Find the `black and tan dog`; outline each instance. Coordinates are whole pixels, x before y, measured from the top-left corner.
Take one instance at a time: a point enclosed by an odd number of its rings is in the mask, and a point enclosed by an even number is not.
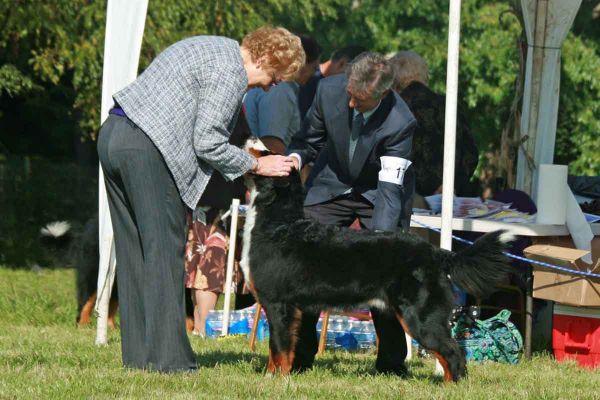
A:
[[[294,364],[296,337],[300,316],[303,311],[315,312],[327,308],[354,307],[366,303],[387,308],[394,312],[406,331],[424,347],[437,357],[444,369],[445,381],[456,381],[466,374],[465,356],[450,334],[448,322],[453,306],[452,283],[477,296],[488,293],[511,269],[503,252],[514,237],[505,231],[492,232],[482,237],[472,246],[457,253],[439,249],[415,236],[407,233],[380,233],[363,230],[359,231],[320,224],[304,217],[303,208],[304,193],[299,174],[293,171],[289,177],[273,178],[252,175],[247,177],[247,184],[251,191],[251,201],[244,228],[244,244],[241,265],[248,282],[267,315],[271,332],[268,371],[288,374],[298,367]]]

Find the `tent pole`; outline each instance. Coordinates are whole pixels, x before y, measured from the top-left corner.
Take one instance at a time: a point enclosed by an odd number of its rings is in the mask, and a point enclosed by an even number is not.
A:
[[[457,111],[458,77],[459,57],[461,0],[451,0],[449,14],[448,48],[446,93],[444,148],[443,178],[442,197],[441,234],[440,247],[447,250],[452,250],[452,221],[454,186],[455,160],[456,127]],[[440,361],[436,361],[436,374],[443,374],[443,369],[439,362]]]
[[[136,78],[147,10],[148,0],[108,0],[104,50],[101,113],[101,124],[105,121],[113,104],[112,95],[124,87]],[[99,168],[99,196],[98,200],[99,226],[99,270],[97,284],[97,299],[95,308],[98,316],[97,322],[96,345],[103,345],[107,343],[107,324],[109,304],[116,268],[114,241],[107,196],[101,168]]]

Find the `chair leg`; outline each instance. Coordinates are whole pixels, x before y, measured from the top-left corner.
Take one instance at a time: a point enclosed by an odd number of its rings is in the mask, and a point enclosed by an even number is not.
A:
[[[317,354],[321,354],[325,351],[327,335],[328,326],[329,318],[329,313],[327,310],[324,314],[319,342],[318,350]]]
[[[249,345],[251,351],[255,351],[255,346],[258,326],[261,314],[262,308],[263,307],[259,304],[261,303],[256,303],[256,308],[253,323],[252,329],[250,334],[250,338]]]

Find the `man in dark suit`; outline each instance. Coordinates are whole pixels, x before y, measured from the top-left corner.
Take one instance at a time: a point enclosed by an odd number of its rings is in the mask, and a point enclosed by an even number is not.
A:
[[[305,214],[327,224],[349,226],[358,218],[362,227],[378,231],[397,231],[399,223],[408,228],[410,213],[410,199],[414,190],[414,179],[410,159],[415,119],[402,99],[392,91],[393,70],[384,57],[376,53],[367,52],[358,56],[345,74],[322,79],[314,101],[303,123],[302,129],[294,138],[287,152],[295,158],[297,168],[315,159],[305,203]],[[403,375],[406,371],[404,364],[406,353],[405,335],[394,315],[389,311],[372,308],[372,315],[379,339],[379,350],[376,365],[378,371]],[[304,311],[297,344],[294,368],[300,370],[311,367],[317,348],[315,329],[318,316]]]

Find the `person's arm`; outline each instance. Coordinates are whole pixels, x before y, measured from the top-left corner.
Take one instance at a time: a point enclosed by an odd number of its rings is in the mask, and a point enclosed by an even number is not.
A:
[[[299,120],[299,113],[296,92],[290,82],[282,82],[271,89],[262,96],[258,102],[256,109],[256,113],[258,125],[257,135],[269,150],[277,154],[285,154],[286,144],[288,144],[291,138],[290,131],[299,127],[292,127]]]
[[[275,155],[266,156],[259,159],[255,158],[242,149],[228,143],[230,133],[227,127],[238,109],[247,84],[245,72],[220,67],[207,82],[207,91],[210,95],[199,102],[196,120],[194,128],[193,145],[197,156],[208,163],[222,174],[224,178],[231,181],[249,171],[266,176],[287,176],[295,164],[287,157]]]
[[[288,147],[287,152],[290,156],[294,156],[298,162],[296,168],[301,169],[302,165],[305,165],[314,160],[326,143],[327,137],[327,133],[324,121],[322,106],[322,91],[323,85],[319,85],[317,89],[317,93],[313,102],[306,116],[302,122],[301,130],[293,136],[291,143]]]
[[[393,232],[397,230],[401,216],[405,214],[403,208],[409,199],[407,198],[412,194],[407,192],[405,185],[405,177],[411,164],[410,158],[412,149],[412,140],[416,123],[413,119],[401,131],[389,138],[386,144],[384,153],[381,159],[381,169],[378,176],[377,195],[375,202],[373,216],[372,229],[376,231],[384,231]]]
[[[198,102],[198,108],[194,127],[193,144],[196,155],[221,173],[226,179],[231,181],[257,166],[257,160],[242,149],[228,143],[230,134],[228,127],[238,110],[247,87],[247,79],[243,67],[236,68],[232,67],[223,67],[214,71],[205,84],[207,96]]]

